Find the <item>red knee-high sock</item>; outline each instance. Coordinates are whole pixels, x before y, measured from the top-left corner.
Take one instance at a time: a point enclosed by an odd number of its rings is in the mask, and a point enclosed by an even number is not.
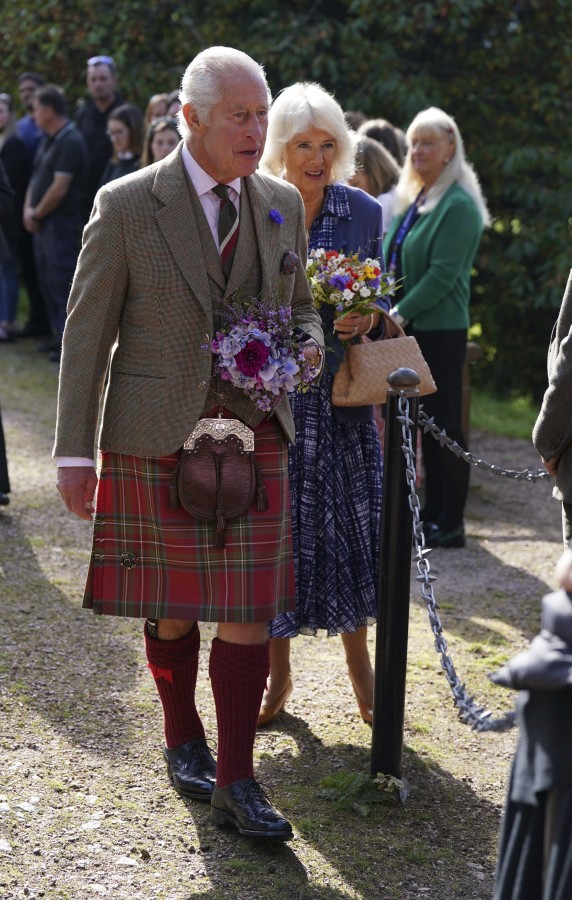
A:
[[[189,633],[182,638],[174,640],[161,640],[150,636],[146,625],[144,631],[146,652],[149,668],[153,675],[163,708],[165,740],[167,748],[176,747],[195,739],[205,737],[204,729],[195,704],[195,692],[198,669],[200,634],[198,626],[195,622]]]
[[[224,642],[217,638],[212,641],[209,669],[216,710],[218,730],[216,784],[222,788],[239,779],[253,777],[253,749],[261,700],[269,672],[269,642],[259,645],[244,645]]]

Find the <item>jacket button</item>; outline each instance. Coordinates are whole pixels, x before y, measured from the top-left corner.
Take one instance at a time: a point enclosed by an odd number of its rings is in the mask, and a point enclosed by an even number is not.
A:
[[[206,390],[207,386],[207,383],[204,379],[197,384],[197,389],[202,391]]]

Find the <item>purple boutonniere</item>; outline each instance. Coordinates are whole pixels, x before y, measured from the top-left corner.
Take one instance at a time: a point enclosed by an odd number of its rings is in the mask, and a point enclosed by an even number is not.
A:
[[[276,209],[271,209],[269,213],[269,218],[273,221],[279,225],[283,224],[285,220],[281,213]]]

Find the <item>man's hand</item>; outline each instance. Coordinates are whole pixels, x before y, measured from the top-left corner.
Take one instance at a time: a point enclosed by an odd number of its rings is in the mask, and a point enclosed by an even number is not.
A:
[[[31,234],[36,234],[39,230],[39,222],[34,218],[35,214],[35,209],[31,207],[25,207],[23,215],[23,222],[24,228]]]
[[[90,466],[62,466],[58,468],[57,481],[57,488],[68,509],[82,519],[90,521],[94,513],[93,501],[98,481],[95,469]]]

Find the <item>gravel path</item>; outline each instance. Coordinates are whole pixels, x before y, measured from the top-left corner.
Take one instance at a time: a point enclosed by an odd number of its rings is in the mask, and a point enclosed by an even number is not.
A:
[[[1,351],[2,408],[10,455],[14,502],[0,514],[0,592],[2,615],[0,676],[0,897],[40,897],[75,900],[101,896],[118,900],[182,900],[197,896],[224,900],[328,898],[475,900],[491,896],[498,827],[516,733],[477,736],[458,721],[440,667],[417,584],[412,582],[404,766],[413,791],[406,806],[335,805],[322,793],[325,776],[369,772],[371,732],[358,718],[344,667],[340,640],[321,637],[294,641],[295,693],[276,726],[259,733],[256,744],[257,772],[275,792],[275,802],[294,823],[297,838],[290,846],[275,848],[242,840],[235,833],[212,826],[205,806],[181,801],[169,785],[161,758],[161,712],[143,654],[140,622],[100,620],[79,609],[88,556],[89,527],[69,516],[54,491],[51,453],[56,373],[24,342]],[[512,707],[513,695],[490,685],[485,675],[524,646],[538,630],[540,597],[554,585],[553,568],[560,551],[560,506],[551,499],[549,483],[523,484],[477,471],[473,474],[467,521],[469,540],[465,550],[432,551],[430,559],[447,639],[458,670],[476,696],[498,712]],[[519,468],[537,464],[529,443],[475,433],[471,449],[493,463]],[[210,626],[203,627],[198,694],[208,733],[215,732],[215,720],[207,673]]]

